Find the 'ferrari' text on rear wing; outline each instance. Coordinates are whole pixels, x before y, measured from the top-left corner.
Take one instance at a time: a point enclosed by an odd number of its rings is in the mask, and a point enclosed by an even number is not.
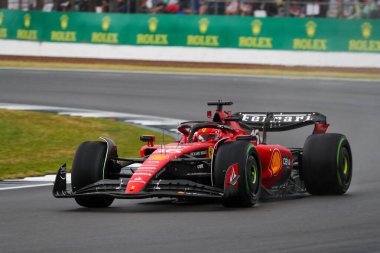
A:
[[[240,117],[241,122],[246,124],[257,129],[269,131],[284,131],[294,129],[305,126],[315,124],[326,124],[326,116],[317,112],[267,112],[269,113],[261,112],[239,112],[234,115]]]

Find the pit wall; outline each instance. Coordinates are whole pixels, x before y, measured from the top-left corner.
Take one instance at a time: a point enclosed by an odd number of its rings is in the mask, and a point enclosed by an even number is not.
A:
[[[350,67],[371,67],[380,68],[380,20],[299,19],[295,18],[263,18],[227,16],[159,15],[131,14],[116,14],[45,12],[28,12],[0,9],[0,55],[13,55],[92,58],[174,61],[241,63],[287,65]]]

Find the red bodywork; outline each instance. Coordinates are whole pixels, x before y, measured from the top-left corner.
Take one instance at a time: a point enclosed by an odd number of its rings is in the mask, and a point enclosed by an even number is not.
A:
[[[188,142],[189,132],[185,129],[180,128],[177,130],[183,134],[182,138],[178,142],[161,146],[149,144],[141,148],[140,153],[142,157],[148,154],[152,153],[135,172],[129,181],[126,189],[126,193],[131,194],[136,194],[143,190],[146,184],[166,166],[171,160],[192,152],[207,151],[207,157],[212,156],[212,152],[217,148],[217,141],[201,142]],[[293,167],[293,157],[291,152],[288,148],[278,145],[273,145],[261,144],[257,141],[253,139],[252,144],[257,148],[262,170],[262,185],[268,189],[280,183],[289,176]],[[236,141],[237,136],[246,136],[251,135],[251,132],[243,129],[240,124],[234,121],[229,121],[224,119],[231,117],[231,112],[225,112],[217,110],[213,118],[217,118],[222,124],[232,127],[235,131],[223,131],[222,135],[222,139],[226,138],[225,143]],[[328,127],[328,124],[315,124],[314,133],[325,133]],[[208,112],[209,119],[212,115]]]

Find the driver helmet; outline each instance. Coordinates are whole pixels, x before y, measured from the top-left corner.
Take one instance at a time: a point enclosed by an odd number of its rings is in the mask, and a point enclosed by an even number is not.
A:
[[[199,130],[194,134],[194,141],[206,142],[211,141],[216,141],[220,139],[222,135],[220,130],[219,129],[211,128],[203,128]]]

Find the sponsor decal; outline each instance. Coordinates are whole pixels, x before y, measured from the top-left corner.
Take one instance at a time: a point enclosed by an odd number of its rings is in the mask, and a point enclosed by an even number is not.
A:
[[[188,35],[187,38],[187,45],[190,46],[201,46],[218,47],[219,45],[219,36],[211,35],[205,35],[207,32],[209,28],[210,22],[207,18],[201,18],[198,23],[199,23],[199,31],[202,35]]]
[[[61,28],[62,30],[66,30],[68,26],[69,18],[67,15],[62,15],[60,18],[60,22]]]
[[[261,20],[253,20],[251,23],[251,31],[253,35],[254,36],[240,36],[239,39],[239,47],[252,48],[273,48],[272,43],[272,38],[268,37],[263,37],[259,36],[261,32],[262,28],[263,25]]]
[[[306,32],[308,37],[314,37],[316,33],[317,24],[315,22],[311,21],[310,21],[306,23]]]
[[[290,166],[291,164],[290,158],[286,156],[284,157],[283,158],[283,165],[286,166]]]
[[[152,173],[146,172],[142,172],[138,171],[140,172],[136,172],[132,175],[145,176],[150,176],[148,177],[152,176]]]
[[[169,159],[169,156],[167,155],[163,155],[159,154],[161,155],[153,155],[149,156],[149,160],[162,160]]]
[[[284,175],[288,174],[286,173],[289,172],[291,168],[291,160],[288,156],[284,156],[282,159],[282,163],[283,173]]]
[[[169,44],[168,39],[168,35],[166,34],[155,34],[155,31],[156,33],[158,27],[159,21],[157,17],[151,17],[148,21],[148,29],[150,33],[142,34],[137,34],[136,37],[136,44],[143,45],[167,45]]]
[[[257,144],[260,144],[260,137],[259,130],[258,129],[254,129],[250,132],[252,133],[249,135],[254,136],[256,137]]]
[[[32,17],[29,13],[25,13],[23,17],[24,21],[24,28],[26,29],[18,29],[16,33],[16,37],[17,39],[26,40],[37,40],[38,36],[38,31],[36,30],[30,30],[29,28],[31,27],[32,21]]]
[[[302,122],[310,120],[312,120],[312,114],[293,114],[295,115],[287,114],[278,114],[274,115],[274,120],[271,120],[271,122],[282,123],[291,123]],[[243,114],[242,121],[250,122],[255,123],[264,123],[266,118],[266,114]]]
[[[228,187],[234,186],[238,186],[239,172],[238,168],[238,164],[237,163],[232,165],[227,169],[225,180],[225,186]]]
[[[59,176],[62,180],[66,180],[66,165],[63,166],[59,168],[59,173],[58,171]]]
[[[8,38],[7,37],[7,28],[0,28],[0,39]],[[3,22],[4,16],[3,12],[0,12],[0,26],[2,26]]]
[[[146,164],[158,164],[159,162],[160,161],[152,160],[147,160],[143,163]]]
[[[103,16],[101,27],[103,31],[104,32],[93,32],[91,36],[91,42],[98,43],[102,43],[117,44],[118,42],[118,38],[119,34],[117,33],[109,33],[108,31],[111,25],[112,20],[111,19],[109,16],[105,16],[104,18]]]
[[[349,46],[348,46],[350,51],[367,51],[380,52],[380,40],[350,40],[349,42]]]
[[[140,166],[138,169],[139,171],[144,170],[151,171],[154,170],[152,171],[156,170],[156,167],[152,167],[146,166],[142,165],[144,166]]]
[[[153,17],[148,20],[148,25],[149,31],[153,33],[156,32],[158,26],[159,20],[155,17]]]
[[[251,26],[253,35],[257,36],[258,35],[260,34],[262,25],[262,21],[260,20],[254,20],[253,22],[252,20]]]
[[[317,24],[313,21],[308,21],[305,26],[306,30],[306,34],[308,38],[297,38],[293,39],[293,49],[307,50],[311,50],[324,51],[328,49],[328,40],[326,39],[316,39],[312,38],[316,35],[317,31]]]
[[[210,23],[208,19],[207,18],[203,18],[199,20],[199,29],[200,33],[205,34],[207,32],[209,24]]]
[[[180,145],[171,146],[167,145],[169,146],[164,146],[169,149],[169,148],[172,149],[181,149],[179,150],[185,149],[190,147],[192,146]]]
[[[128,182],[130,183],[141,183],[146,184],[146,182],[140,177],[136,177],[138,178],[133,178],[133,179]]]
[[[31,24],[31,15],[28,13],[26,13],[23,18],[24,18],[24,24],[25,28],[29,28]]]
[[[109,29],[111,21],[111,18],[109,16],[105,16],[102,20],[102,29],[103,31],[107,31]]]
[[[273,151],[269,166],[269,169],[274,176],[278,175],[279,171],[281,170],[283,161],[281,155],[280,151],[278,149],[274,149],[274,151]]]
[[[365,51],[380,52],[380,40],[375,40],[371,39],[372,32],[372,28],[373,28],[371,24],[367,22],[364,22],[361,26],[361,34],[363,38],[364,39],[356,40],[349,40],[348,43],[348,47],[349,51]]]
[[[168,39],[168,35],[164,34],[137,34],[136,44],[143,45],[167,45],[169,44]]]
[[[362,31],[362,36],[366,39],[368,39],[371,35],[372,29],[372,25],[370,23],[366,22],[364,23],[363,23],[361,27]]]
[[[211,145],[208,149],[208,156],[209,158],[213,157],[214,151],[214,149]]]
[[[77,41],[76,34],[76,32],[74,31],[63,31],[65,30],[68,28],[69,23],[69,19],[68,15],[62,15],[60,18],[60,26],[62,30],[62,31],[51,31],[50,39],[53,41],[75,42]]]
[[[182,152],[182,149],[169,149],[165,148],[163,149],[157,149],[157,152],[168,153],[176,153],[178,154]]]
[[[201,150],[203,151],[198,151],[189,153],[190,156],[202,156],[208,154],[208,150]]]

